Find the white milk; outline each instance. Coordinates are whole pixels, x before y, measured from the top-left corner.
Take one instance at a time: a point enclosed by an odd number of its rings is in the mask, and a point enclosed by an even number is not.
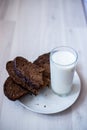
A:
[[[60,95],[67,94],[70,92],[72,85],[73,78],[74,74],[75,66],[77,66],[73,63],[76,61],[76,58],[72,52],[68,51],[60,51],[53,53],[51,56],[50,60],[51,76],[51,86],[54,92]]]

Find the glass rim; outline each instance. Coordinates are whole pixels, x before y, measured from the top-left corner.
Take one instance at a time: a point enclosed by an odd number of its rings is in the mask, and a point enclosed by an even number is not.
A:
[[[56,64],[63,67],[66,66],[64,67],[70,66],[77,63],[78,59],[78,55],[77,51],[73,48],[69,46],[58,46],[60,47],[56,47],[51,50],[50,55],[51,61]],[[60,64],[55,62],[52,58],[53,52],[55,53],[56,51],[56,49],[61,49],[63,48],[70,49],[71,50],[75,53],[76,57],[75,61],[69,64],[65,65]],[[65,50],[68,51],[70,50]],[[58,51],[59,50],[57,50],[57,51]],[[60,51],[61,51],[62,50],[60,50]]]

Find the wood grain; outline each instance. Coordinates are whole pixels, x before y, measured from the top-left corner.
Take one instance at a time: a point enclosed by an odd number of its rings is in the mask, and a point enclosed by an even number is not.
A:
[[[87,59],[87,26],[83,9],[81,0],[0,0],[0,130],[42,130],[42,129],[47,130],[86,130],[87,128],[87,100]],[[7,73],[5,69],[6,62],[16,56],[20,55],[25,57],[32,61],[39,55],[46,52],[51,51],[54,47],[63,45],[70,46],[77,50],[79,54],[79,60],[77,70],[81,80],[81,86],[82,90],[79,98],[73,106],[63,112],[51,115],[43,115],[31,112],[22,107],[17,102],[13,102],[9,100],[4,96],[3,91],[3,84],[7,76]]]

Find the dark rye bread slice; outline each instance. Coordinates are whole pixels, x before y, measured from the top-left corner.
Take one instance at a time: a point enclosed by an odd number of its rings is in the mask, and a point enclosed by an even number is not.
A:
[[[9,99],[14,101],[25,95],[29,93],[29,91],[27,91],[27,90],[23,88],[19,85],[14,82],[11,77],[8,77],[6,81],[5,82],[4,87],[4,91],[5,97],[6,95]]]
[[[38,57],[34,62],[34,64],[35,64],[39,66],[44,68],[45,70],[45,76],[50,78],[50,62],[49,57],[50,59],[50,53],[45,53],[47,54],[43,54]]]
[[[41,85],[43,85],[43,71],[44,69],[40,67],[39,67],[36,65],[32,63],[27,61],[25,58],[21,57],[16,57],[14,60],[14,67],[17,75],[26,80],[24,81],[28,83],[26,84],[32,85],[30,86],[34,86],[34,88],[40,88]]]
[[[40,90],[38,90],[27,84],[28,83],[24,81],[26,80],[24,80],[17,75],[14,69],[14,65],[13,61],[9,61],[6,65],[6,70],[7,68],[8,73],[15,83],[19,84],[20,85],[24,88],[28,90],[30,92],[32,92],[32,94],[37,95],[39,91]]]
[[[37,89],[36,87],[38,86],[32,85],[31,86],[27,79],[27,77],[25,77],[21,74],[19,70],[14,67],[14,62],[13,61],[9,61],[6,65],[6,70],[7,68],[8,73],[14,81],[18,84],[19,84],[31,92],[33,93],[31,94],[37,95],[39,91],[38,87]],[[28,61],[27,61],[23,58],[18,57],[15,59],[18,59],[17,62],[17,64],[19,64],[21,63],[20,67],[21,65],[21,71],[22,69],[22,65],[23,67],[25,63],[26,65]],[[21,62],[18,62],[18,60],[20,61],[21,59]],[[42,69],[41,70],[38,68],[40,72]],[[42,74],[41,75],[42,77]]]
[[[39,56],[33,63],[43,68],[44,68],[44,75],[43,73],[44,81],[44,85],[48,85],[49,87],[50,81],[50,53],[46,53],[44,54]]]

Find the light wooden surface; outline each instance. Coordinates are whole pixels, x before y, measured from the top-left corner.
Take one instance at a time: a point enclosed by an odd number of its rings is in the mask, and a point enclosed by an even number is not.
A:
[[[81,0],[0,0],[0,130],[56,130],[87,130],[87,26]],[[16,56],[21,55],[27,58],[32,61],[39,55],[46,52],[51,51],[55,46],[67,45],[74,48],[78,51],[79,55],[79,61],[77,69],[81,80],[81,93],[79,98],[73,106],[63,112],[51,115],[43,115],[31,112],[23,108],[18,104],[9,100],[4,96],[3,91],[3,85],[5,80],[7,76],[7,73],[5,69],[6,62]]]

